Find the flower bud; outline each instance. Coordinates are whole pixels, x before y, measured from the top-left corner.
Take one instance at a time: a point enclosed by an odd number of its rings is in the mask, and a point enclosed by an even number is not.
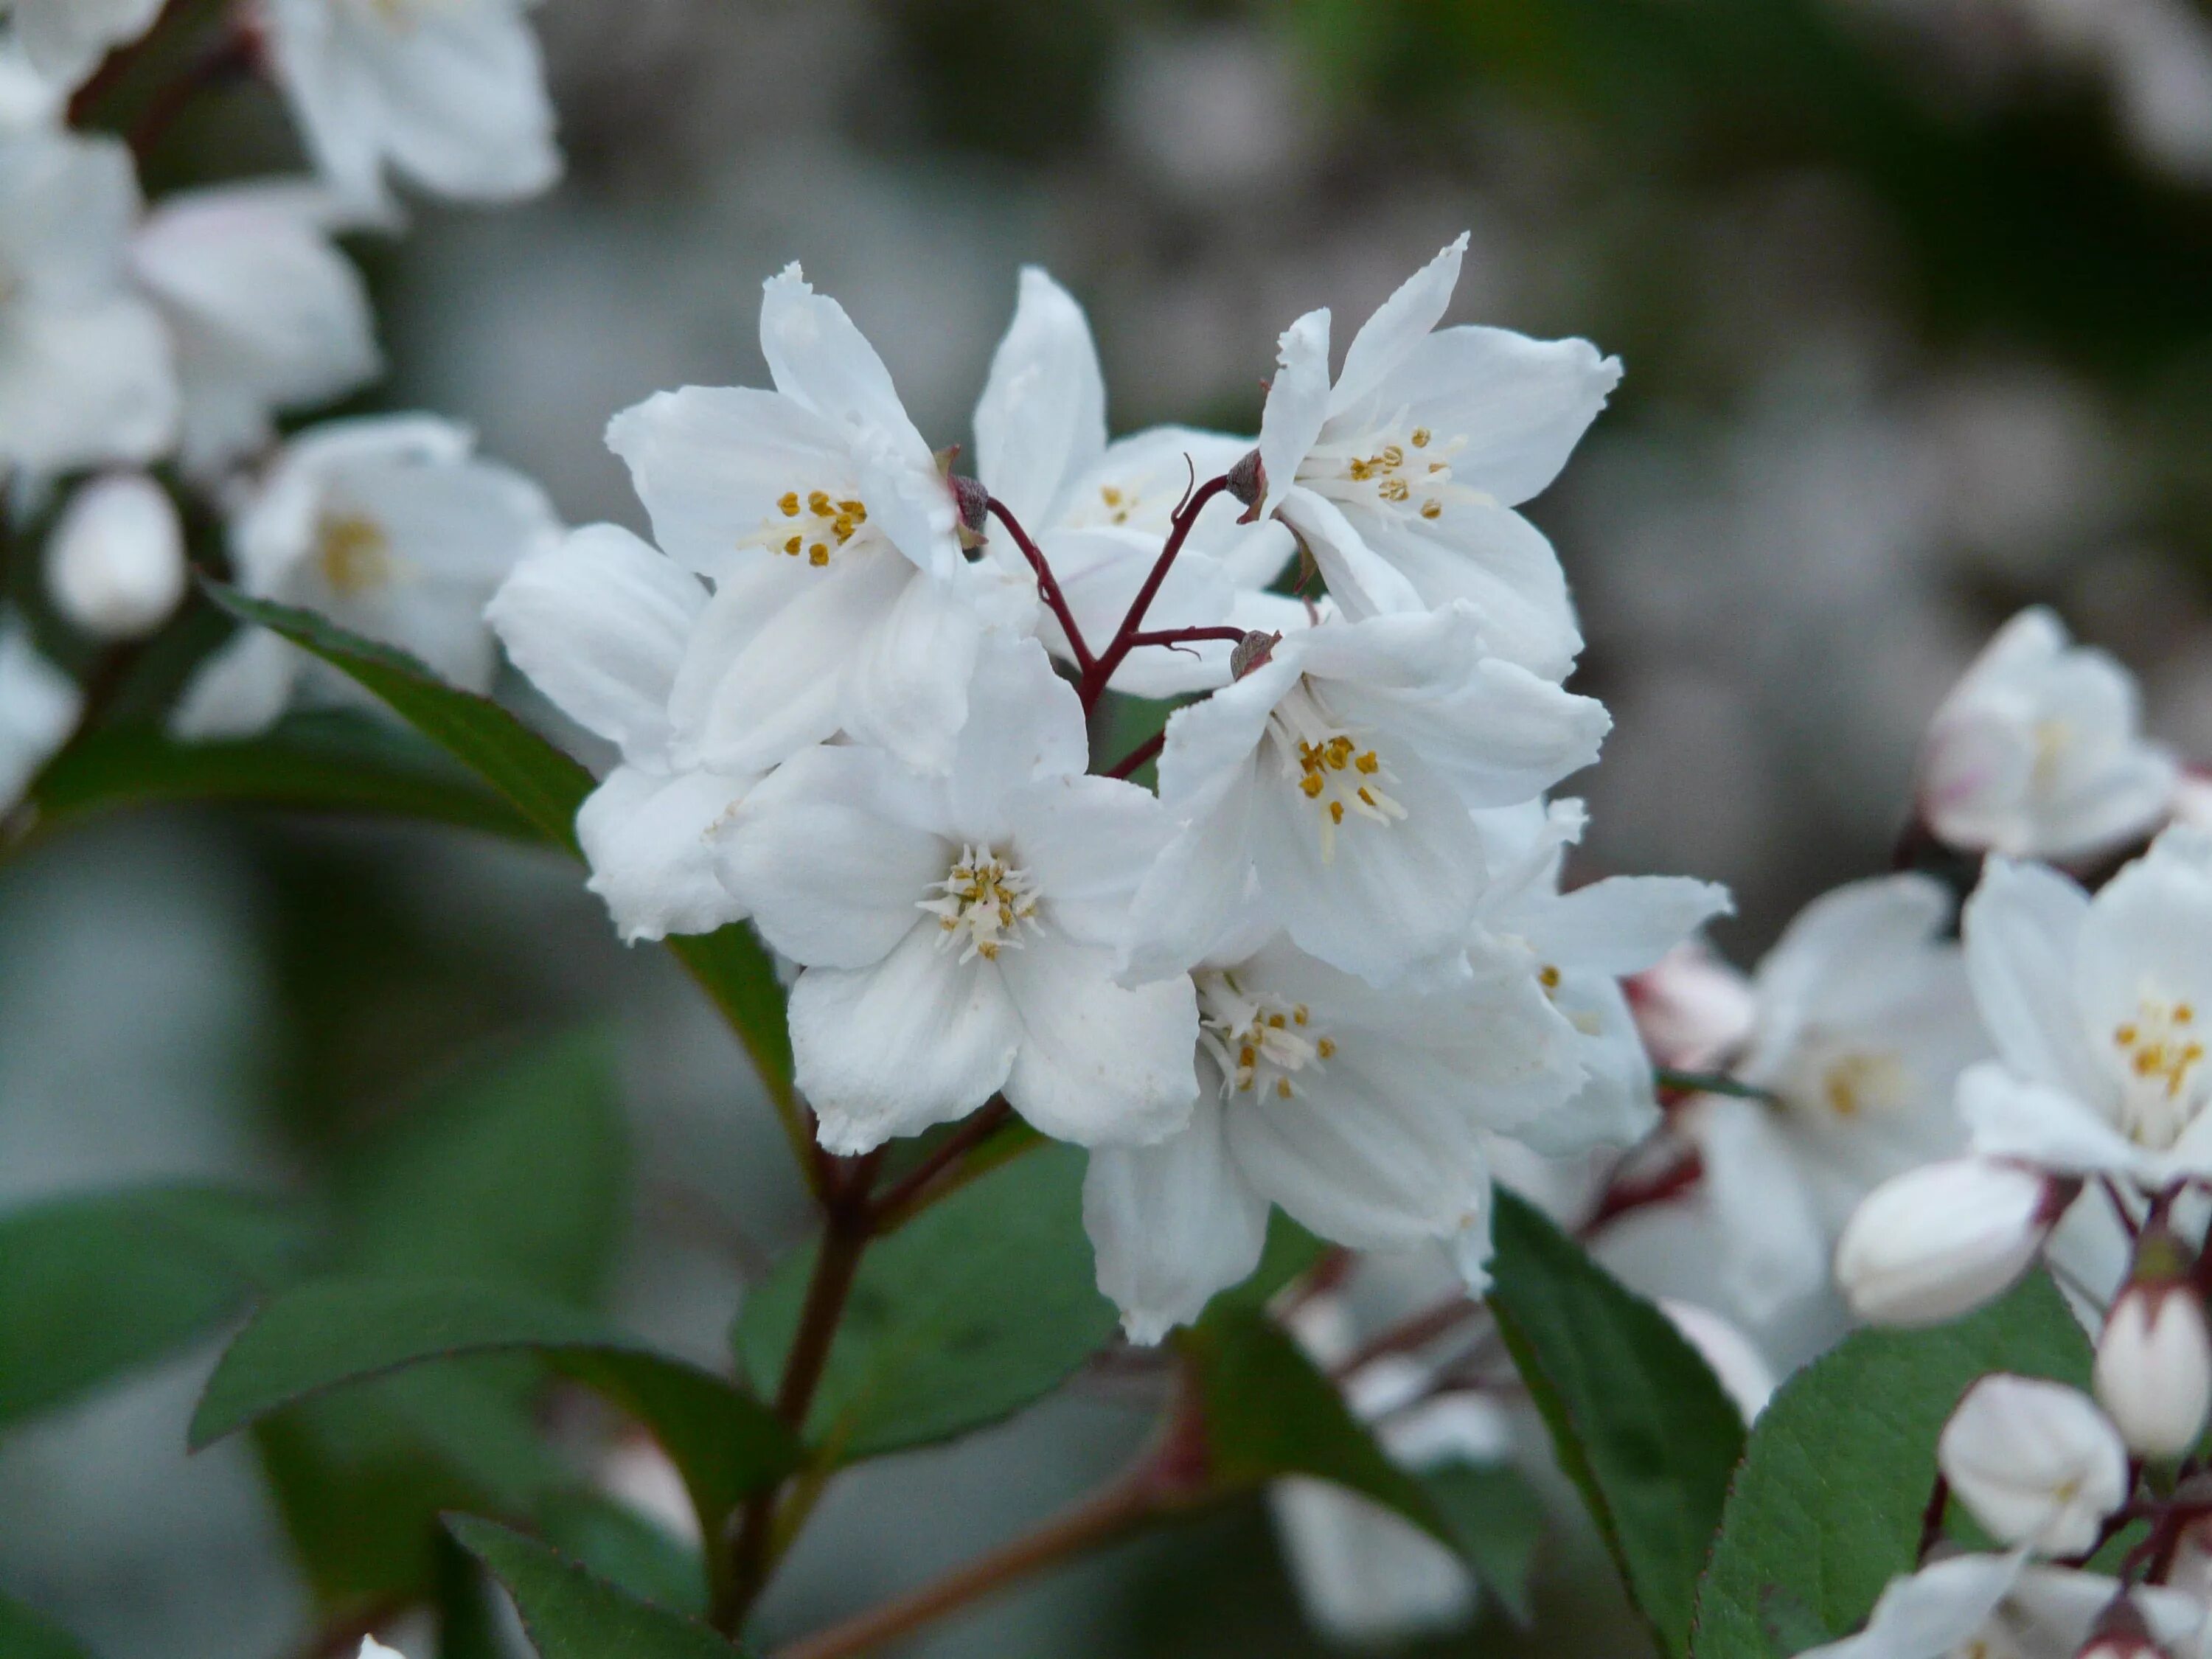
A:
[[[95,479],[77,490],[56,525],[47,546],[46,569],[48,587],[56,607],[70,623],[97,638],[124,639],[146,635],[160,626],[174,610],[184,594],[185,568],[183,532],[175,507],[167,492],[143,473],[116,473]]]
[[[2079,1182],[2058,1181],[2021,1165],[1964,1158],[1926,1165],[1886,1182],[1869,1194],[1844,1226],[1834,1267],[1839,1285],[1857,1316],[1874,1323],[1909,1326],[1937,1323],[1962,1315],[2006,1291],[2033,1262],[2053,1223],[2079,1191]]]
[[[1969,1389],[1945,1425],[1937,1447],[1938,1465],[1956,1497],[1994,1537],[2008,1547],[2025,1545],[2047,1555],[2070,1555],[2094,1548],[2106,1518],[2124,1501],[2129,1489],[2128,1453],[2113,1425],[2085,1395],[2061,1383],[2002,1373],[1984,1376]]]
[[[2097,1347],[2094,1372],[2095,1395],[2134,1451],[2152,1458],[2180,1456],[2194,1448],[2212,1414],[2212,1343],[2203,1303],[2186,1282],[2140,1279],[2126,1287],[2112,1307]]]
[[[1226,492],[1249,509],[1239,522],[1250,522],[1256,519],[1259,507],[1266,495],[1267,481],[1260,451],[1255,447],[1237,461],[1225,475]]]
[[[1270,659],[1273,648],[1281,642],[1282,635],[1276,632],[1248,631],[1232,649],[1231,656],[1231,679],[1240,679]]]
[[[979,480],[964,475],[953,474],[949,480],[957,517],[960,538],[963,549],[971,550],[986,542],[989,493]]]

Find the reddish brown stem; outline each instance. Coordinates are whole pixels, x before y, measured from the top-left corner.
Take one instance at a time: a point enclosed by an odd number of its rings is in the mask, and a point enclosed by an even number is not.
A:
[[[258,59],[254,38],[242,31],[234,31],[194,61],[184,73],[156,93],[128,135],[129,148],[143,167],[160,140],[198,94],[232,75],[252,70]]]
[[[1332,1375],[1340,1382],[1348,1378],[1376,1358],[1390,1354],[1414,1350],[1446,1334],[1482,1310],[1482,1304],[1463,1296],[1419,1313],[1379,1333],[1332,1369]]]
[[[1583,1239],[1590,1238],[1615,1219],[1636,1210],[1678,1197],[1693,1185],[1703,1175],[1702,1158],[1694,1149],[1651,1179],[1632,1185],[1610,1186],[1595,1211],[1578,1231]]]
[[[902,1217],[904,1210],[921,1196],[934,1180],[994,1133],[1012,1117],[1012,1109],[1002,1097],[997,1097],[972,1115],[912,1170],[871,1202],[869,1212],[872,1231],[880,1232]]]
[[[1145,764],[1158,757],[1164,748],[1165,734],[1164,731],[1144,741],[1104,775],[1114,779],[1127,780]]]
[[[1226,476],[1217,477],[1197,487],[1176,514],[1165,544],[1119,626],[1115,638],[1085,671],[1080,690],[1085,712],[1093,708],[1115,671],[1139,639],[1146,614],[1207,503],[1228,487]]]
[[[1236,644],[1243,641],[1246,631],[1228,626],[1208,626],[1140,633],[1128,636],[1127,644],[1131,649],[1145,647],[1182,647],[1212,641]]]
[[[1939,1473],[1936,1476],[1923,1512],[1918,1543],[1917,1559],[1923,1564],[1942,1537],[1950,1495],[1948,1480]]]
[[[1041,598],[1059,623],[1086,683],[1095,666],[1095,660],[1051,570],[1048,561],[1006,506],[994,496],[988,501],[988,511],[1000,520],[1030,565],[1038,582]]]

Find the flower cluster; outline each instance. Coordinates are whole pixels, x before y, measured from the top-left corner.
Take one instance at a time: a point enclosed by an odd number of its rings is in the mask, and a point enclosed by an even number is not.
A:
[[[460,684],[488,690],[496,662],[481,606],[518,557],[559,532],[544,496],[520,476],[474,459],[468,434],[427,416],[337,422],[278,443],[278,418],[331,404],[374,379],[380,366],[364,283],[335,240],[343,232],[398,222],[386,171],[450,198],[507,200],[550,185],[560,167],[537,48],[518,0],[276,0],[237,9],[151,123],[202,82],[244,65],[264,71],[293,110],[314,175],[238,181],[143,200],[134,154],[159,135],[143,123],[129,146],[79,122],[105,113],[111,82],[149,35],[183,31],[154,0],[15,0],[0,46],[0,442],[20,519],[76,480],[46,540],[46,584],[60,621],[98,641],[132,641],[158,629],[184,598],[188,522],[221,520],[234,576],[249,593],[321,609],[363,634],[412,650]],[[266,726],[287,706],[306,660],[273,637],[247,635],[209,665],[177,712],[176,729],[191,738],[244,735]],[[0,698],[0,808],[76,726],[76,708],[19,620],[0,617],[0,674],[22,692]],[[171,462],[177,495],[148,470]]]
[[[1439,324],[1455,283],[1464,238],[1407,282],[1356,335],[1332,380],[1325,312],[1286,330],[1257,441],[1170,427],[1109,441],[1102,372],[1083,312],[1048,276],[1030,270],[975,412],[975,476],[957,476],[905,414],[882,362],[843,311],[790,269],[766,283],[760,332],[773,389],[688,389],[653,398],[611,424],[659,544],[594,526],[519,566],[489,613],[512,658],[556,704],[620,752],[578,821],[592,878],[627,938],[706,930],[745,917],[798,969],[790,1004],[797,1075],[826,1149],[855,1155],[1001,1102],[1045,1133],[1092,1149],[1085,1208],[1104,1287],[1139,1340],[1153,1340],[1257,1262],[1271,1206],[1356,1249],[1457,1239],[1476,1278],[1487,1255],[1488,1137],[1504,1133],[1561,1152],[1638,1135],[1656,1109],[1621,988],[1727,903],[1704,883],[1616,878],[1562,896],[1559,865],[1581,815],[1543,792],[1594,758],[1608,722],[1600,705],[1561,689],[1580,641],[1555,555],[1516,507],[1554,477],[1619,373],[1590,346]],[[1119,761],[1092,749],[1105,697],[1183,698],[1156,738]],[[1157,755],[1158,793],[1128,780]]]

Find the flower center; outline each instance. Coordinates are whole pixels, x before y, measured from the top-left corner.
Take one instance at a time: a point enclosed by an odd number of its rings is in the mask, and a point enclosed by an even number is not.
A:
[[[1896,1052],[1860,1046],[1816,1035],[1808,1041],[1780,1093],[1797,1110],[1816,1115],[1824,1113],[1847,1125],[1863,1118],[1898,1113],[1911,1107],[1915,1098],[1914,1074]]]
[[[1340,502],[1370,508],[1387,516],[1437,521],[1451,504],[1494,507],[1497,500],[1488,494],[1453,482],[1449,459],[1467,446],[1464,435],[1440,440],[1428,427],[1411,424],[1406,411],[1402,410],[1363,433],[1320,440],[1299,465],[1296,480]]]
[[[1025,870],[1012,865],[989,848],[964,847],[945,878],[932,885],[938,896],[917,902],[919,908],[939,917],[941,950],[960,942],[963,964],[979,957],[994,962],[1002,948],[1022,946],[1021,927],[1039,928],[1036,917],[1038,898],[1034,880]]]
[[[355,598],[389,584],[398,571],[387,535],[375,520],[360,513],[334,513],[323,515],[317,526],[314,560],[331,590],[343,597]]]
[[[2139,1000],[2136,1018],[2115,1026],[2111,1037],[2120,1066],[2122,1131],[2138,1144],[2155,1151],[2169,1149],[2196,1119],[2203,1105],[2206,1048],[2196,1026],[2196,1012],[2191,1004],[2144,994]]]
[[[1310,679],[1302,678],[1278,703],[1269,717],[1268,732],[1277,748],[1282,773],[1314,806],[1318,815],[1322,856],[1325,864],[1334,860],[1336,832],[1349,813],[1386,827],[1407,817],[1407,809],[1383,789],[1395,776],[1372,747],[1364,747],[1334,717]]]
[[[835,555],[859,538],[864,546],[881,538],[871,529],[866,504],[852,494],[815,489],[787,491],[759,528],[739,542],[740,548],[762,548],[804,561],[814,568],[827,568]]]
[[[2053,718],[2036,721],[2033,732],[2034,755],[2032,771],[2032,787],[2039,792],[2049,793],[2057,785],[2060,771],[2075,742],[2076,733],[2073,721]]]
[[[1240,988],[1232,972],[1203,969],[1194,975],[1200,1011],[1200,1043],[1216,1060],[1223,1076],[1222,1096],[1248,1093],[1261,1097],[1293,1098],[1298,1091],[1291,1078],[1332,1058],[1337,1048],[1333,1040],[1311,1030],[1310,1009],[1264,992],[1249,993]]]

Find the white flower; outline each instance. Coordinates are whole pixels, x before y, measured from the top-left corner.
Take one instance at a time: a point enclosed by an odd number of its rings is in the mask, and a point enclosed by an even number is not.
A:
[[[1974,994],[2000,1058],[1967,1071],[1958,1099],[1978,1151],[2072,1174],[2114,1173],[2156,1188],[2180,1177],[2212,1176],[2212,1073],[2202,1027],[2212,1012],[2212,837],[2191,828],[2171,828],[2094,896],[2050,868],[1992,860],[1965,912],[1966,955]]]
[[[1998,1543],[2026,1547],[2045,1556],[2080,1555],[2096,1546],[2104,1521],[2125,1501],[2130,1484],[2127,1449],[2112,1423],[2087,1396],[2072,1388],[2044,1380],[2001,1373],[1984,1376],[1969,1389],[1945,1425],[1937,1446],[1938,1464],[1953,1492]]]
[[[1197,1090],[1192,1065],[1197,1014],[1187,977],[1129,990],[1113,982],[1114,951],[1135,884],[1166,834],[1155,800],[1133,785],[1083,775],[1087,748],[1081,708],[1034,640],[987,642],[969,691],[969,712],[946,778],[922,778],[877,749],[824,745],[794,756],[752,791],[720,835],[723,876],[773,946],[804,966],[789,1003],[797,1082],[817,1110],[823,1146],[852,1153],[965,1115],[998,1091],[1038,1129],[1083,1145],[1158,1139],[1186,1122]]]
[[[359,274],[329,238],[343,220],[324,190],[303,183],[274,181],[194,191],[167,198],[154,208],[131,242],[131,260],[135,279],[159,309],[173,338],[183,401],[182,461],[188,471],[206,475],[264,447],[273,438],[272,414],[331,402],[372,379],[380,368],[368,299]]]
[[[472,457],[473,439],[462,428],[429,416],[403,416],[335,422],[310,430],[282,450],[237,512],[230,526],[230,550],[237,582],[247,594],[313,610],[365,637],[410,652],[455,685],[481,692],[490,686],[497,658],[482,615],[487,600],[520,557],[550,544],[561,528],[541,489],[514,471]],[[263,730],[282,714],[308,659],[294,646],[261,629],[244,630],[200,668],[173,718],[185,738],[244,736]]]
[[[977,478],[1038,544],[1087,645],[1095,652],[1107,647],[1162,551],[1173,514],[1188,489],[1225,472],[1252,448],[1251,440],[1181,428],[1158,428],[1108,444],[1103,374],[1087,323],[1078,303],[1041,269],[1023,270],[1016,314],[995,355],[975,415]],[[1228,625],[1250,631],[1286,631],[1306,625],[1308,611],[1299,601],[1259,591],[1280,573],[1293,551],[1290,533],[1280,524],[1238,525],[1239,506],[1225,495],[1208,503],[1145,616],[1146,631]],[[1176,648],[1145,647],[1129,654],[1108,683],[1115,690],[1158,698],[1226,684],[1231,646],[1218,641]],[[1010,533],[994,524],[989,537],[994,556],[1026,583],[1032,576]],[[1074,660],[1058,621],[1041,617],[1039,633],[1056,657]]]
[[[68,741],[82,711],[82,696],[75,682],[40,655],[22,622],[10,611],[0,609],[0,811],[14,805],[46,763]]]
[[[1467,326],[1437,330],[1455,284],[1467,240],[1463,234],[1388,299],[1356,335],[1333,386],[1328,374],[1329,313],[1321,309],[1299,319],[1280,338],[1279,368],[1265,406],[1259,447],[1265,495],[1256,505],[1262,516],[1279,511],[1311,548],[1334,595],[1352,616],[1470,599],[1492,623],[1493,651],[1552,678],[1564,677],[1582,644],[1564,577],[1548,540],[1513,508],[1548,486],[1618,382],[1620,366],[1582,339],[1542,343],[1506,331]]]
[[[1933,717],[1921,759],[1920,810],[1934,833],[1954,846],[2011,856],[2066,860],[2092,854],[2144,836],[2162,823],[2177,783],[2178,768],[2171,752],[2142,737],[2138,685],[2125,668],[2104,651],[2072,646],[2057,617],[2039,606],[2023,611],[2000,630]]]
[[[2132,1450],[2148,1456],[2167,1458],[2182,1456],[2196,1447],[2212,1413],[2212,1334],[2208,1334],[2204,1305],[2194,1288],[2185,1283],[2132,1284],[2114,1304],[2097,1346],[2094,1378],[2096,1395]]]
[[[1727,890],[1717,885],[1681,878],[1611,877],[1562,893],[1559,886],[1566,847],[1580,838],[1585,821],[1580,801],[1479,811],[1474,817],[1483,841],[1490,878],[1478,905],[1478,927],[1496,945],[1523,953],[1530,974],[1577,1032],[1579,1055],[1588,1079],[1575,1101],[1531,1122],[1521,1134],[1537,1151],[1563,1158],[1597,1144],[1632,1145],[1658,1121],[1651,1068],[1621,978],[1650,969],[1698,927],[1733,908]]]
[[[680,1470],[656,1441],[643,1432],[629,1432],[605,1449],[598,1459],[593,1472],[594,1483],[601,1492],[690,1549],[697,1551],[702,1545],[699,1519]]]
[[[1200,1101],[1186,1130],[1155,1146],[1094,1152],[1085,1188],[1085,1218],[1097,1253],[1101,1290],[1121,1306],[1131,1339],[1147,1343],[1196,1316],[1214,1291],[1247,1275],[1259,1258],[1271,1202],[1317,1234],[1356,1249],[1401,1249],[1427,1240],[1450,1241],[1488,1212],[1490,1178],[1485,1132],[1518,1129],[1565,1102],[1582,1084],[1575,1032],[1510,957],[1445,989],[1377,988],[1314,959],[1279,938],[1255,949],[1240,940],[1197,971]]]
[[[1677,945],[1647,970],[1632,977],[1626,989],[1648,1053],[1656,1065],[1700,1072],[1719,1066],[1749,1040],[1759,1012],[1749,979],[1700,940]]]
[[[407,1659],[404,1654],[379,1642],[373,1637],[365,1637],[356,1659]]]
[[[130,289],[126,264],[129,236],[139,216],[139,195],[128,150],[114,141],[31,130],[0,137],[0,459],[36,475],[102,464],[149,462],[168,448],[177,432],[178,394],[167,340],[155,310]]]
[[[2073,1659],[2124,1586],[2108,1577],[2028,1563],[2024,1550],[2004,1554],[1960,1554],[1941,1559],[1888,1584],[1860,1634],[1804,1651],[1803,1659],[1945,1659],[1978,1653],[2004,1659]],[[2156,1588],[2138,1588],[2129,1593],[2160,1644],[2167,1649],[2195,1632],[2204,1620],[2203,1609],[2185,1594]]]
[[[1034,590],[989,562],[968,564],[956,538],[954,497],[928,447],[905,413],[882,362],[836,302],[814,293],[794,265],[764,285],[761,341],[777,390],[690,388],[658,395],[613,420],[607,442],[628,463],[661,548],[717,587],[675,690],[676,706],[700,762],[732,773],[763,769],[838,732],[890,751],[917,770],[941,774],[951,765],[983,636],[994,628],[1026,633],[1035,616]]]
[[[1456,602],[1435,611],[1329,623],[1286,637],[1239,680],[1170,718],[1159,770],[1161,799],[1178,833],[1139,893],[1128,953],[1133,978],[1185,970],[1213,945],[1255,872],[1262,906],[1300,947],[1336,967],[1382,985],[1413,971],[1455,971],[1484,883],[1482,848],[1466,807],[1523,802],[1593,759],[1608,722],[1603,708],[1491,653],[1473,607]]]
[[[166,490],[143,472],[106,474],[85,483],[74,494],[51,532],[46,550],[46,585],[58,611],[77,628],[100,639],[133,638],[150,633],[167,619],[183,597],[186,576],[183,531],[175,505]]]
[[[161,9],[163,0],[14,0],[11,8],[15,34],[33,68],[46,79],[64,88],[75,88],[112,48],[136,40],[148,30]]]
[[[2014,1164],[1970,1158],[1933,1162],[1896,1176],[1868,1194],[1844,1229],[1837,1248],[1835,1273],[1839,1286],[1859,1318],[1882,1324],[1913,1326],[1945,1322],[1993,1298],[2015,1283],[2038,1256],[2069,1193],[2035,1170]]]
[[[275,74],[319,168],[347,198],[365,206],[383,202],[386,167],[433,193],[468,201],[510,200],[536,194],[554,184],[562,169],[539,48],[525,15],[530,0],[261,0],[261,13]]]
[[[1701,1095],[1680,1119],[1700,1150],[1706,1198],[1732,1245],[1719,1270],[1736,1306],[1758,1322],[1826,1285],[1832,1243],[1863,1196],[1885,1178],[1956,1149],[1965,1137],[1951,1109],[1952,1086],[1961,1068],[1987,1050],[1969,998],[1960,949],[1943,937],[1951,902],[1940,884],[1919,875],[1898,875],[1853,883],[1816,899],[1791,924],[1755,972],[1753,1030],[1733,1070],[1741,1081],[1771,1092],[1776,1103]]]
[[[744,908],[719,878],[708,834],[741,799],[755,778],[678,763],[670,699],[678,668],[708,599],[700,580],[625,530],[605,525],[586,527],[518,562],[484,612],[514,663],[556,707],[586,729],[616,744],[620,758],[577,815],[577,836],[592,872],[588,885],[605,901],[625,941],[708,932],[744,915]]]

